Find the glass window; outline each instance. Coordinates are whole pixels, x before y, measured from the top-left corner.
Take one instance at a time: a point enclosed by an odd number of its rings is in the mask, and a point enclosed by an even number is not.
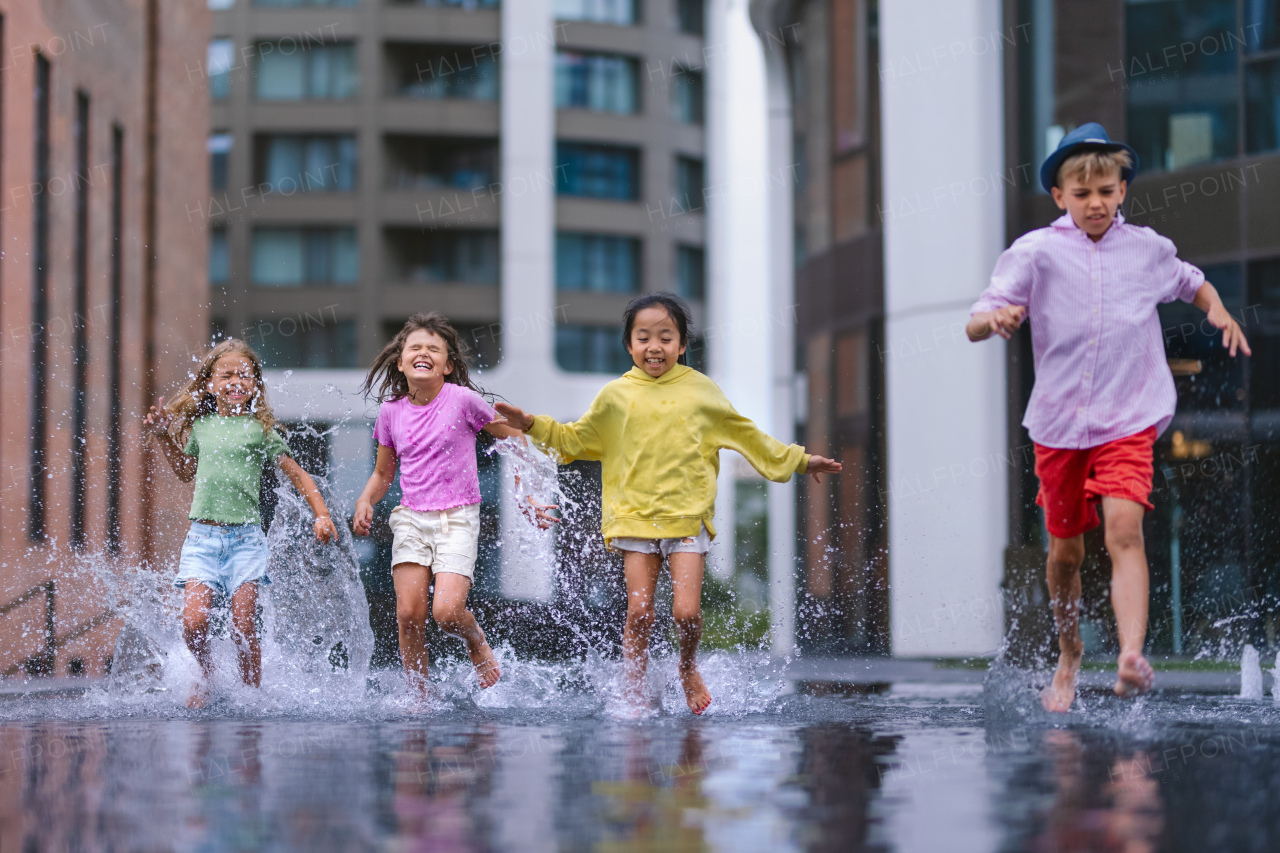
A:
[[[553,7],[555,17],[560,20],[570,20],[621,25],[635,24],[638,20],[636,0],[554,0]]]
[[[467,11],[473,11],[479,9],[499,9],[501,0],[389,0],[390,5],[411,5],[424,6],[430,8],[455,8]]]
[[[255,229],[253,235],[251,276],[254,284],[265,286],[290,286],[355,283],[358,278],[358,249],[355,229],[350,227],[316,228],[268,228]]]
[[[1252,405],[1257,408],[1280,408],[1280,257],[1248,263],[1248,303],[1245,313],[1246,324],[1245,331],[1252,348],[1250,385]]]
[[[493,285],[498,284],[500,251],[498,231],[467,229],[430,231],[425,233],[418,229],[393,229],[388,233],[393,256],[397,258],[401,280],[415,283]]]
[[[1251,53],[1263,52],[1280,48],[1280,0],[1244,0],[1244,26],[1246,50]]]
[[[229,256],[226,227],[214,226],[210,232],[210,239],[208,265],[208,275],[210,284],[225,284],[229,278]]]
[[[1245,84],[1246,110],[1246,151],[1251,152],[1271,151],[1280,148],[1280,58],[1265,62],[1256,62],[1246,65]]]
[[[228,96],[230,89],[230,71],[234,67],[235,57],[234,42],[230,39],[214,39],[209,44],[207,52],[207,61],[206,66],[210,96],[214,99],[223,99]]]
[[[465,189],[488,187],[496,181],[498,169],[498,145],[495,139],[442,138],[402,135],[388,135],[385,140],[386,156],[386,184],[388,188],[410,190],[450,187]]]
[[[631,357],[622,344],[621,335],[622,329],[618,326],[603,326],[564,324],[556,326],[556,358],[559,365],[564,371],[623,374],[633,365]]]
[[[262,100],[344,99],[353,97],[357,94],[358,76],[354,43],[344,43],[321,45],[300,44],[295,38],[276,42],[261,42],[258,46],[257,97]]]
[[[556,285],[560,290],[621,293],[637,293],[640,289],[640,241],[635,238],[613,235],[561,232],[556,235]]]
[[[475,45],[388,44],[387,52],[391,73],[388,77],[391,93],[404,97],[431,99],[457,98],[475,100],[497,100],[499,90],[498,49],[492,45]]]
[[[304,314],[301,320],[294,316],[261,319],[254,322],[248,339],[268,368],[337,368],[357,366],[355,321],[348,319],[333,320],[326,318],[318,321]]]
[[[704,11],[705,0],[677,0],[677,22],[678,28],[681,32],[692,35],[702,36],[705,30]]]
[[[1227,34],[1237,34],[1235,0],[1159,0],[1155,2],[1129,2],[1126,6],[1126,51],[1121,63],[1107,67],[1111,77],[1124,79],[1129,142],[1137,151],[1145,169],[1178,169],[1202,162],[1236,155],[1238,106],[1237,91],[1239,50],[1235,41],[1227,42]],[[1195,49],[1183,51],[1175,47],[1189,44]]]
[[[233,8],[235,0],[208,0],[207,5],[210,10],[224,10]]]
[[[678,156],[676,160],[675,183],[676,201],[680,207],[687,211],[703,209],[705,203],[706,188],[704,164],[701,159],[682,156]]]
[[[253,0],[253,5],[260,7],[350,7],[358,5],[359,0]]]
[[[632,113],[637,111],[637,60],[622,56],[602,54],[585,54],[559,50],[556,57],[556,105],[562,108],[575,108],[618,113]]]
[[[211,189],[215,191],[223,191],[227,189],[228,175],[228,161],[233,139],[230,134],[218,132],[210,135],[207,142],[207,147],[210,157],[210,179]]]
[[[1245,406],[1244,358],[1231,358],[1221,347],[1221,335],[1206,323],[1204,312],[1187,303],[1176,301],[1158,306],[1167,355],[1178,392],[1178,406],[1184,410],[1239,410]],[[1250,332],[1250,316],[1244,312],[1244,293],[1242,269],[1238,263],[1204,266],[1205,276],[1218,290],[1227,309],[1239,319],[1244,319],[1246,335]]]
[[[291,195],[297,192],[320,191],[350,191],[355,189],[357,161],[357,144],[354,135],[302,135],[282,134],[259,137],[257,181],[269,187],[270,192]]]
[[[686,299],[693,300],[705,300],[706,265],[704,248],[687,245],[677,245],[675,258],[676,264],[675,276],[677,293]]]
[[[575,143],[558,143],[557,148],[557,193],[564,195],[623,200],[633,200],[638,197],[639,181],[639,151],[633,148]]]
[[[704,120],[704,78],[700,72],[684,69],[676,66],[671,81],[672,115],[679,121],[692,124],[702,124]]]

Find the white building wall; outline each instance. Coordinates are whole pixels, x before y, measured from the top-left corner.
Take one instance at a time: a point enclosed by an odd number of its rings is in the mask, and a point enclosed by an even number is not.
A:
[[[890,601],[892,650],[898,656],[976,654],[995,650],[1003,633],[999,591],[1007,529],[1006,474],[999,460],[1005,444],[1005,376],[1003,343],[968,344],[963,332],[968,307],[984,287],[1004,240],[1001,4],[992,0],[898,0],[880,5],[883,185]]]

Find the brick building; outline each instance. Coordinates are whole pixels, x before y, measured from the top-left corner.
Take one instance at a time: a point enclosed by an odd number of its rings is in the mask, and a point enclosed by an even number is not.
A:
[[[0,672],[91,673],[103,670],[117,628],[95,571],[118,572],[139,564],[162,568],[174,559],[190,490],[158,467],[138,428],[148,399],[171,392],[206,341],[206,229],[187,227],[182,209],[208,195],[206,145],[208,101],[186,70],[205,56],[210,16],[203,3],[120,2],[113,0],[12,0],[0,4],[0,358],[0,527]]]

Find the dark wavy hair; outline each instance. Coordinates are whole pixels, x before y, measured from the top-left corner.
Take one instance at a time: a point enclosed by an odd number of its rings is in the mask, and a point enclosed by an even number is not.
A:
[[[452,368],[451,372],[444,376],[445,381],[465,387],[481,394],[486,393],[471,380],[466,359],[467,347],[445,316],[435,311],[426,313],[416,313],[410,317],[402,328],[374,359],[361,389],[361,393],[366,397],[373,396],[379,404],[407,397],[409,390],[407,379],[397,365],[409,335],[418,330],[434,333],[444,340],[447,350],[447,359]]]
[[[688,346],[692,320],[690,308],[679,296],[670,292],[654,292],[635,297],[628,304],[624,312],[623,322],[622,341],[626,350],[630,351],[631,336],[637,314],[644,309],[652,307],[661,307],[666,310],[672,321],[676,324],[682,346]],[[688,366],[687,353],[679,356],[677,363]]]

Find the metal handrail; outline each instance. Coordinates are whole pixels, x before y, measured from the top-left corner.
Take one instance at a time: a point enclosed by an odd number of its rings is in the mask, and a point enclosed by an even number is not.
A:
[[[6,669],[3,674],[6,677],[24,668],[38,672],[51,673],[54,668],[58,644],[55,628],[56,584],[54,578],[29,589],[0,607],[0,617],[4,616],[23,604],[44,592],[46,605],[45,628],[45,649],[42,654],[30,657]]]

